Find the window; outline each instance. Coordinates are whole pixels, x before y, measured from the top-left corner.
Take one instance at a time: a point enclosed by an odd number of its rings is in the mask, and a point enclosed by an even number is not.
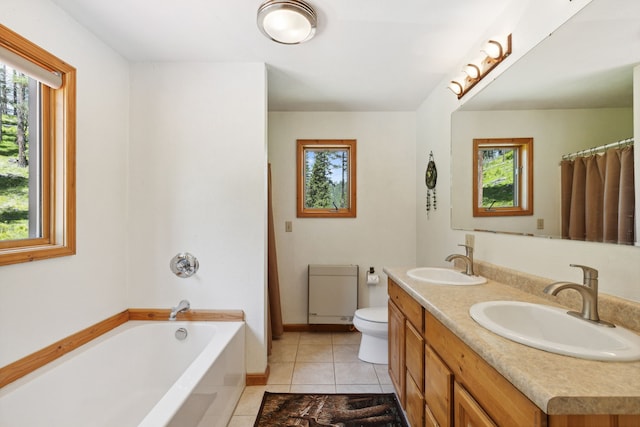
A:
[[[494,216],[504,216],[533,215],[533,138],[514,138],[510,139],[473,139],[474,156],[473,171],[473,217]]]
[[[356,140],[297,140],[297,217],[356,217]]]
[[[10,264],[75,254],[75,69],[49,53],[0,24],[0,108],[1,118],[0,139],[0,265]]]

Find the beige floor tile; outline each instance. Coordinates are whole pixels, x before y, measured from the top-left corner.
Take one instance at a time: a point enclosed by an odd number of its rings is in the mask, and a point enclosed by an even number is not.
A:
[[[272,342],[274,346],[280,344],[298,344],[300,337],[300,332],[284,332],[282,336],[278,338],[274,338]]]
[[[358,358],[359,345],[333,345],[333,352],[334,362],[339,363],[352,363],[361,362]]]
[[[336,392],[339,393],[381,393],[382,391],[381,386],[376,384],[364,384],[360,385],[348,384],[336,384]]]
[[[270,372],[269,377],[267,381],[268,384],[291,384],[291,382],[294,366],[294,362],[283,362],[279,363],[270,363]]]
[[[339,333],[332,333],[332,341],[334,345],[359,345],[361,338],[361,333],[356,331],[357,332]]]
[[[331,363],[334,361],[333,356],[333,345],[321,344],[317,345],[313,344],[299,344],[298,349],[297,356],[295,360],[297,362],[326,362]]]
[[[227,425],[227,427],[253,427],[257,414],[249,416],[233,416],[230,421]]]
[[[295,384],[291,386],[291,393],[336,393],[336,386],[333,384],[305,384],[295,385]]]
[[[335,370],[336,384],[379,384],[375,370],[372,364],[364,363],[335,363]]]
[[[332,333],[310,332],[304,332],[300,333],[300,337],[299,344],[314,344],[316,345],[323,344],[332,345]]]
[[[382,384],[381,387],[383,392],[386,393],[390,393],[395,392],[395,388],[390,384]]]
[[[374,368],[378,377],[379,383],[384,385],[391,384],[392,384],[392,382],[388,372],[388,365],[374,365]]]
[[[264,386],[251,386],[245,388],[237,405],[234,412],[233,416],[246,416],[250,415],[254,416],[258,413],[266,387]]]
[[[290,362],[295,362],[298,349],[298,344],[281,344],[272,346],[272,353],[269,357],[269,363]]]
[[[334,373],[334,363],[296,363],[293,374],[293,378],[291,382],[292,385],[296,384],[335,384]]]
[[[240,416],[257,415],[263,398],[264,392],[267,391],[275,393],[284,393],[289,392],[290,388],[289,384],[285,384],[281,385],[253,386],[246,386],[236,407],[233,416]]]

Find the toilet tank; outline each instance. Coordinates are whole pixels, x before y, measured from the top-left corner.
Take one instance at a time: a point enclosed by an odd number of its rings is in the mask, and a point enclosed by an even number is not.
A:
[[[357,265],[327,265],[309,264],[308,269],[308,324],[352,324],[354,314],[357,308],[358,294],[358,281],[359,269]]]

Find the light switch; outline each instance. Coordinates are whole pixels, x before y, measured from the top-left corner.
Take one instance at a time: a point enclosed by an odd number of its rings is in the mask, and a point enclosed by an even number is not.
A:
[[[292,222],[290,221],[285,221],[285,232],[292,232]]]

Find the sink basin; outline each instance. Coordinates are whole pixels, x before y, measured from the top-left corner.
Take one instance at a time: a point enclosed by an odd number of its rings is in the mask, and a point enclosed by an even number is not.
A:
[[[472,318],[483,327],[503,337],[525,345],[550,352],[586,359],[605,361],[631,361],[640,360],[640,336],[627,329],[617,326],[613,328],[594,324],[567,314],[567,309],[544,305],[515,301],[490,301],[474,304],[469,311]]]
[[[424,267],[408,270],[407,275],[413,279],[441,285],[476,285],[486,283],[486,278],[479,276],[468,276],[458,271],[446,268]]]

